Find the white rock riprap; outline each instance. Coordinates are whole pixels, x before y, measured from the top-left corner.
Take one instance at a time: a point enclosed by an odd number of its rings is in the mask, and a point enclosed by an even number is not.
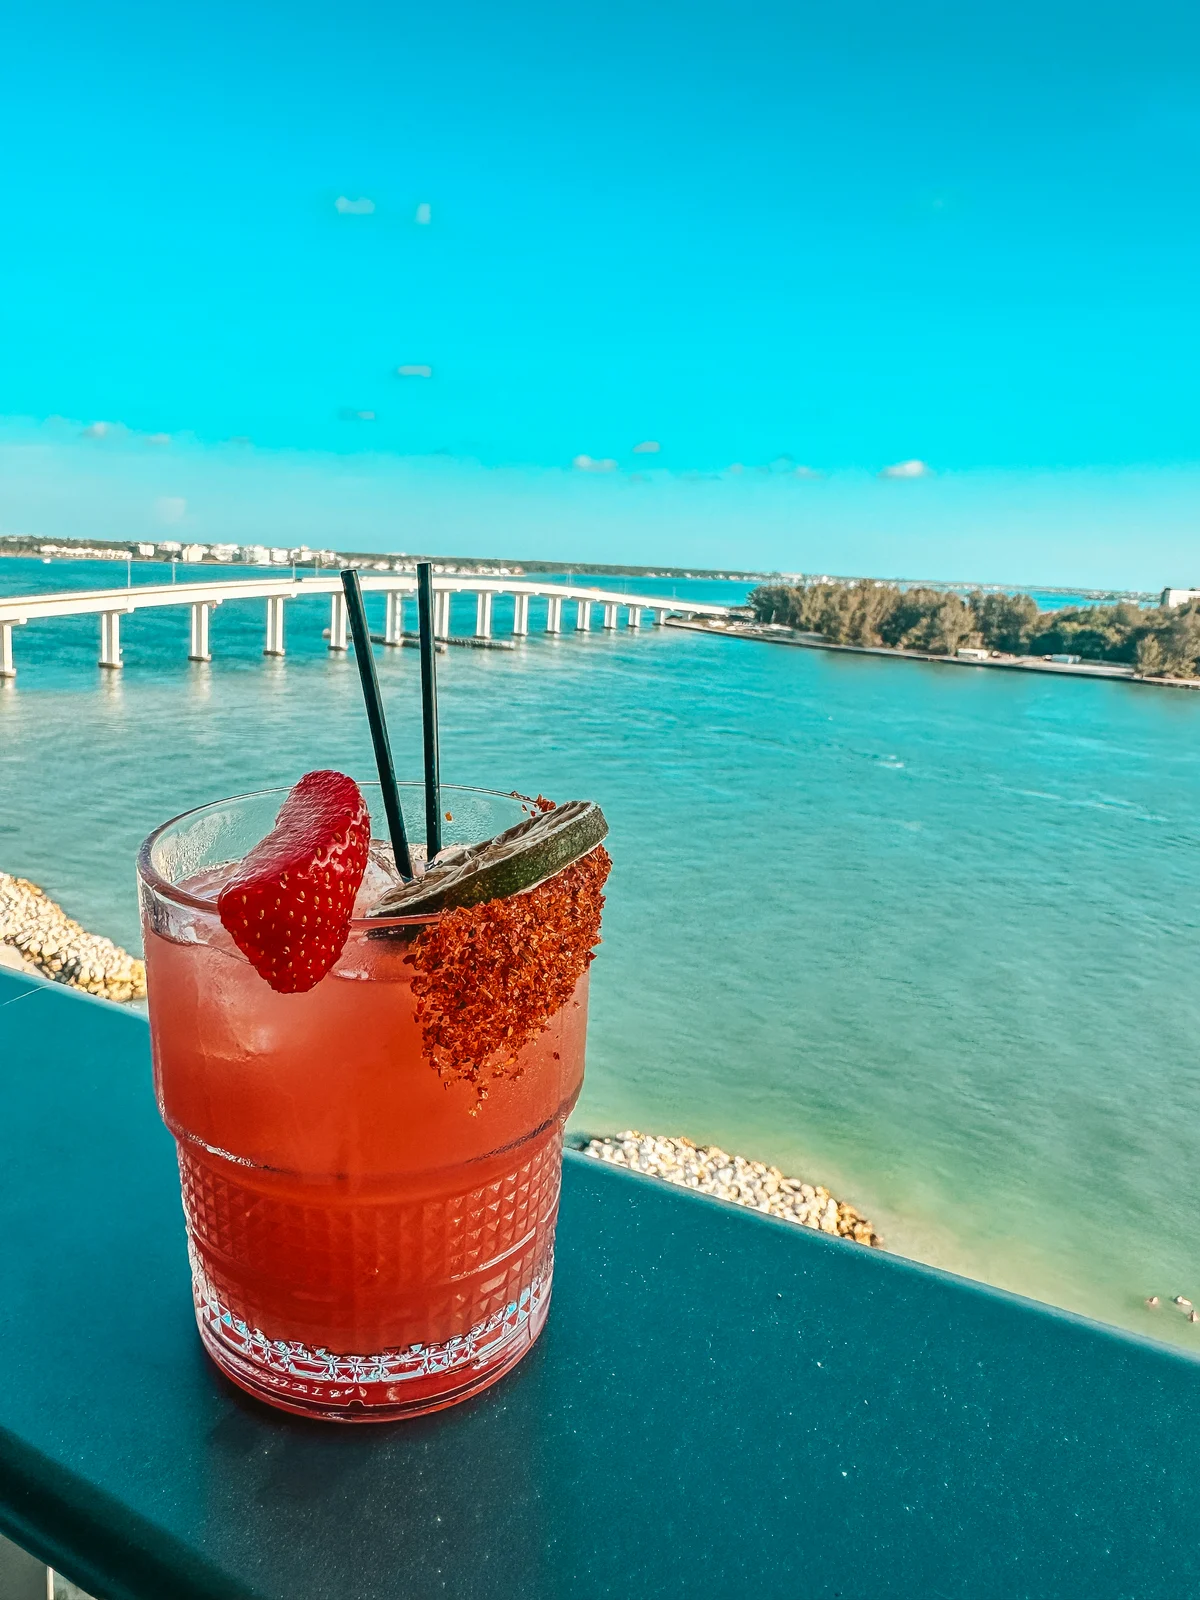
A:
[[[146,998],[145,964],[106,938],[88,933],[32,882],[0,872],[0,942],[12,947],[42,975],[118,1003]]]
[[[631,1129],[614,1137],[592,1138],[583,1148],[583,1154],[734,1203],[758,1210],[802,1226],[846,1238],[874,1248],[883,1248],[883,1240],[853,1206],[836,1200],[825,1187],[785,1176],[779,1168],[728,1153],[716,1146],[699,1147],[686,1138],[645,1135]]]

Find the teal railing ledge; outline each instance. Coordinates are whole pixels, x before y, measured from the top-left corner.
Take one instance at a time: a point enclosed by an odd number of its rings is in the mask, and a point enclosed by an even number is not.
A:
[[[723,1599],[758,1592],[801,1600],[1142,1600],[1183,1594],[1200,1576],[1200,1364],[1188,1356],[931,1270],[567,1155],[554,1303],[546,1333],[522,1367],[475,1401],[435,1417],[387,1427],[334,1428],[274,1414],[237,1394],[206,1362],[194,1333],[173,1153],[152,1102],[147,1031],[142,1018],[43,983],[0,973],[0,1532],[101,1600],[531,1600],[620,1596]]]

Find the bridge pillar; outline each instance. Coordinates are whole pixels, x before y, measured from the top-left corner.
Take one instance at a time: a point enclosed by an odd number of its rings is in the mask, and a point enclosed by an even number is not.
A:
[[[390,646],[398,646],[402,645],[403,625],[403,593],[390,590],[386,595],[386,611],[384,644]]]
[[[99,661],[101,667],[118,671],[123,665],[120,642],[120,611],[101,612],[101,651]]]
[[[589,631],[591,624],[591,602],[584,600],[578,600],[577,605],[576,627],[578,631]]]
[[[213,602],[196,602],[190,606],[190,635],[188,660],[206,662],[211,660],[209,633],[210,616],[213,606]]]
[[[612,630],[617,628],[618,622],[618,607],[617,603],[604,603],[604,620],[603,625],[606,630]]]
[[[562,596],[550,595],[547,599],[548,605],[546,627],[547,633],[557,634],[561,632]]]
[[[264,650],[264,655],[281,657],[285,654],[284,633],[284,618],[285,596],[269,596],[266,601],[266,636]]]
[[[347,631],[348,619],[344,592],[336,591],[331,596],[330,630],[328,647],[330,651],[345,652],[348,648],[348,636]]]
[[[627,624],[630,629],[639,629],[641,625],[641,607],[636,605],[627,607]]]
[[[480,638],[490,638],[492,631],[492,611],[493,595],[491,591],[480,591],[477,595],[476,626],[476,636]]]
[[[665,623],[667,612],[665,608],[655,608],[653,612],[653,625],[660,626]]]
[[[14,661],[12,643],[12,632],[14,624],[10,622],[0,623],[0,678],[15,678],[16,672]]]
[[[514,595],[514,622],[513,631],[515,636],[526,636],[529,630],[528,622],[530,597],[528,593],[521,592]]]
[[[433,598],[434,602],[434,611],[433,620],[435,637],[444,639],[450,637],[451,617],[451,590],[435,590]]]

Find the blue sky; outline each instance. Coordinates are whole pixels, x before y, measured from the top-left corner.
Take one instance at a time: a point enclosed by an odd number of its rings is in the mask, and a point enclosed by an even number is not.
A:
[[[374,485],[351,516],[360,542],[436,546],[532,555],[1131,584],[1197,580],[1191,528],[1197,503],[1200,219],[1200,22],[1184,5],[884,5],[681,4],[386,6],[50,4],[9,17],[0,75],[0,131],[8,154],[0,274],[0,416],[6,416],[0,530],[86,533],[149,516],[164,494],[184,498],[198,538],[251,515],[281,539],[318,504],[337,519],[349,478]],[[932,476],[879,479],[881,469],[924,461]],[[123,425],[101,439],[79,437],[97,419]]]

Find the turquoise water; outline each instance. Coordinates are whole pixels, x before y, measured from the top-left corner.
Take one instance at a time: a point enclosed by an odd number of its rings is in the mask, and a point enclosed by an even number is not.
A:
[[[1200,1296],[1200,990],[1200,696],[1107,683],[890,662],[646,628],[641,634],[536,635],[516,653],[452,651],[439,659],[445,780],[599,799],[611,821],[615,867],[595,983],[588,1080],[576,1122],[593,1131],[631,1125],[718,1142],[824,1181],[871,1217],[894,1249],[1200,1350],[1200,1326],[1141,1304],[1147,1294]],[[353,661],[327,656],[324,602],[289,610],[287,659],[262,659],[262,602],[223,606],[214,619],[212,665],[186,663],[187,610],[126,619],[124,673],[99,673],[95,618],[17,629],[18,681],[0,688],[0,868],[34,877],[89,926],[137,946],[134,849],[153,823],[196,802],[332,765],[369,777],[369,748]],[[400,766],[416,772],[419,743],[416,653],[379,652]],[[0,591],[121,581],[123,568],[0,561]],[[736,585],[646,581],[638,588],[740,598]],[[454,628],[470,631],[474,602],[464,599]]]

